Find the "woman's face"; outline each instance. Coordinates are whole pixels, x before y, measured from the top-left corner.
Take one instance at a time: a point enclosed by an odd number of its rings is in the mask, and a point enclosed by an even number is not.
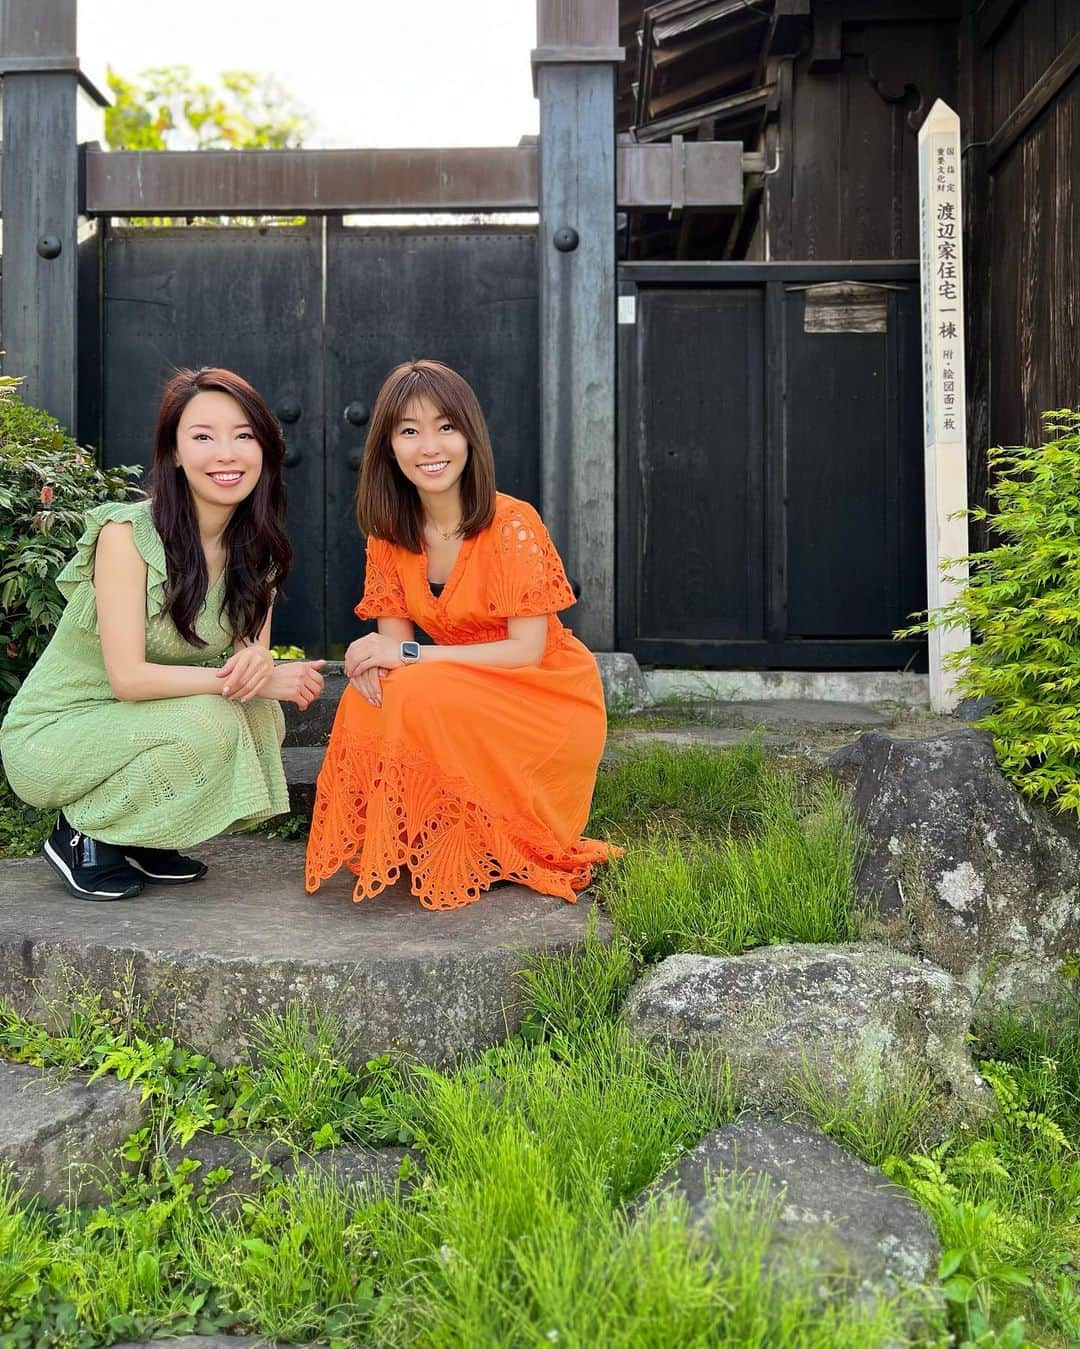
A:
[[[262,450],[240,404],[229,395],[219,391],[202,391],[191,398],[185,406],[178,425],[174,463],[183,471],[196,502],[216,507],[235,507],[254,491],[262,470],[263,456]]]
[[[391,432],[391,449],[400,470],[422,495],[433,496],[456,491],[468,458],[468,443],[466,437],[426,398],[420,397],[407,404]]]

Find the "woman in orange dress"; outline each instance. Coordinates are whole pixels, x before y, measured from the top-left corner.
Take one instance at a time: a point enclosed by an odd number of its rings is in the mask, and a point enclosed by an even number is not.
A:
[[[307,855],[307,887],[310,892],[345,864],[356,876],[354,900],[373,897],[409,869],[412,892],[427,909],[452,909],[472,902],[497,881],[512,881],[571,902],[590,879],[591,867],[613,852],[605,843],[582,837],[607,729],[602,689],[594,657],[555,616],[575,602],[560,559],[536,510],[526,503],[496,492],[490,438],[474,392],[462,377],[436,361],[401,364],[390,373],[375,402],[357,497],[358,521],[367,538],[365,590],[356,615],[378,620],[378,630],[351,643],[344,662],[348,678],[319,778]],[[435,643],[417,644],[414,623]]]

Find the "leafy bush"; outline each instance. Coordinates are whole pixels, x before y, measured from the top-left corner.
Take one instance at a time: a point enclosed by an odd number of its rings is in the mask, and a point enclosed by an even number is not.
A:
[[[1025,795],[1052,803],[1057,809],[1080,815],[1080,413],[1065,409],[1043,415],[1050,440],[1041,446],[996,448],[988,452],[994,483],[989,492],[997,509],[973,508],[971,518],[990,522],[1000,544],[968,559],[971,580],[953,602],[907,633],[924,631],[929,627],[970,627],[976,644],[950,658],[963,694],[993,700],[994,710],[978,723],[993,733],[1000,766]]]
[[[96,504],[133,495],[132,480],[142,472],[138,467],[98,468],[92,452],[81,448],[48,413],[21,402],[15,395],[13,379],[0,386],[0,713],[48,642],[63,611],[63,602],[54,579],[73,552],[83,529],[85,512]]]

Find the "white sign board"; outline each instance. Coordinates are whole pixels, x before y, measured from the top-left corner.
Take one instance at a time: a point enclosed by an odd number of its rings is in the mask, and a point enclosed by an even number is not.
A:
[[[946,564],[968,553],[967,519],[957,514],[967,508],[967,452],[965,394],[962,238],[962,173],[959,117],[943,101],[936,101],[919,133],[920,218],[925,466],[925,493],[928,605],[931,612],[948,604],[967,581],[966,567]],[[935,712],[951,711],[957,702],[953,673],[944,668],[945,655],[971,644],[968,630],[934,628],[929,635],[930,697]]]

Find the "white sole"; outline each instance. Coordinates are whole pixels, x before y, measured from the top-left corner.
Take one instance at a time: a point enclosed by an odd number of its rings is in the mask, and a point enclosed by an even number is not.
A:
[[[127,889],[112,891],[92,891],[82,888],[74,879],[73,874],[68,866],[53,849],[50,842],[46,841],[43,850],[48,861],[59,873],[73,893],[78,897],[93,899],[118,900],[127,897],[135,897]]]
[[[158,875],[149,871],[139,863],[136,859],[125,854],[125,859],[131,867],[143,874],[147,879],[162,883],[187,883],[196,881],[204,876],[205,872],[201,871],[183,875],[172,874],[166,875]]]

